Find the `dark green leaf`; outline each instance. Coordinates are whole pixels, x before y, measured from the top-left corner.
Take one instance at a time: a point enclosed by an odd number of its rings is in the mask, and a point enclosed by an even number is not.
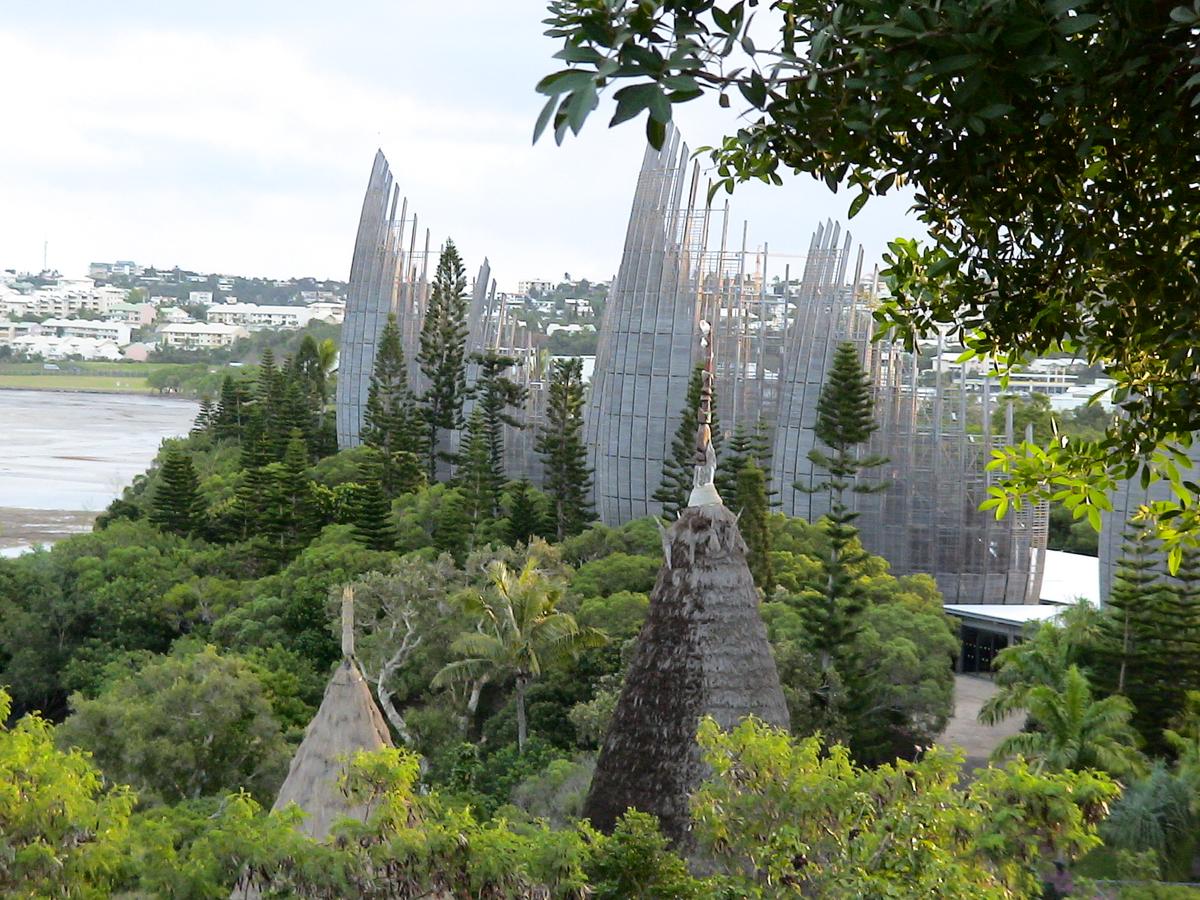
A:
[[[868,191],[863,191],[851,202],[848,213],[848,218],[853,219],[861,210],[871,195]]]
[[[1062,20],[1055,24],[1055,28],[1063,35],[1071,35],[1076,34],[1091,28],[1098,24],[1101,20],[1099,16],[1091,13],[1084,13]]]

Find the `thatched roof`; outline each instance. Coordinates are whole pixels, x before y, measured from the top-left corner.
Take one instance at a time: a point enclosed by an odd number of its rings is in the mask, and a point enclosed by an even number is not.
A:
[[[294,756],[287,776],[272,808],[278,810],[293,802],[307,813],[300,829],[318,841],[327,835],[333,823],[342,817],[365,818],[365,809],[350,805],[338,784],[346,769],[346,761],[355,751],[372,750],[393,746],[388,728],[371,694],[370,688],[354,661],[345,658],[326,688],[320,708],[307,728],[303,739]]]
[[[788,726],[788,713],[764,625],[758,612],[759,598],[745,559],[746,549],[733,514],[719,503],[686,508],[665,534],[666,557],[650,599],[650,607],[597,767],[583,814],[598,828],[608,831],[629,806],[657,815],[664,832],[682,850],[690,849],[689,796],[705,775],[695,735],[700,717],[710,714],[724,729],[751,715],[783,728]]]

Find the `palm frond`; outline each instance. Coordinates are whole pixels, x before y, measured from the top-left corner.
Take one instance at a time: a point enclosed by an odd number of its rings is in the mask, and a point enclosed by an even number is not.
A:
[[[461,680],[469,680],[480,677],[494,668],[488,660],[476,658],[469,658],[451,662],[442,668],[434,677],[431,682],[431,686],[437,688],[444,687]]]

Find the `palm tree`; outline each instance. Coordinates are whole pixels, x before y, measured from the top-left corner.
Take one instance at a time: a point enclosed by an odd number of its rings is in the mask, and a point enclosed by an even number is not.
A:
[[[1136,775],[1144,771],[1144,762],[1136,747],[1137,735],[1130,725],[1133,707],[1124,696],[1115,695],[1094,701],[1088,680],[1076,665],[1070,665],[1064,673],[1061,690],[1045,683],[1031,687],[1025,695],[1025,705],[1031,719],[1039,730],[1023,732],[1006,738],[993,753],[993,761],[1020,755],[1046,769],[1054,771],[1092,769],[1107,771],[1115,776]]]
[[[1070,666],[1079,662],[1081,653],[1096,643],[1100,613],[1084,600],[1075,605],[1064,609],[1056,622],[1043,622],[1022,642],[1002,650],[994,660],[995,681],[998,691],[984,703],[978,715],[979,722],[988,725],[994,725],[1010,715],[1025,708],[1029,691],[1042,684],[1061,691],[1065,674]]]
[[[318,356],[320,368],[326,383],[333,372],[338,359],[338,345],[331,339],[327,338],[318,343]],[[323,401],[328,398],[322,398]]]
[[[597,629],[580,627],[573,616],[557,609],[564,593],[561,584],[546,577],[538,567],[536,558],[530,558],[517,573],[501,561],[495,561],[488,567],[489,589],[487,595],[472,593],[465,596],[463,602],[467,611],[480,617],[476,631],[462,633],[451,645],[451,651],[462,658],[447,664],[432,681],[436,688],[460,679],[477,679],[488,676],[513,677],[515,684],[519,750],[523,752],[527,738],[525,696],[529,684],[547,668],[575,658],[581,651],[606,644],[607,636]]]

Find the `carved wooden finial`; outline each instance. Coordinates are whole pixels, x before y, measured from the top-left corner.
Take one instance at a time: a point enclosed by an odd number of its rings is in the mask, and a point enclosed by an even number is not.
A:
[[[701,389],[697,413],[698,420],[693,486],[688,501],[688,507],[702,506],[722,503],[714,483],[716,468],[716,456],[713,448],[711,431],[713,386],[715,375],[713,355],[713,339],[712,328],[709,322],[703,320],[699,322],[701,335],[700,344],[704,360],[701,375]]]
[[[342,613],[341,617],[342,629],[342,651],[344,659],[352,659],[354,655],[354,593],[352,585],[347,584],[343,589],[342,598]]]

